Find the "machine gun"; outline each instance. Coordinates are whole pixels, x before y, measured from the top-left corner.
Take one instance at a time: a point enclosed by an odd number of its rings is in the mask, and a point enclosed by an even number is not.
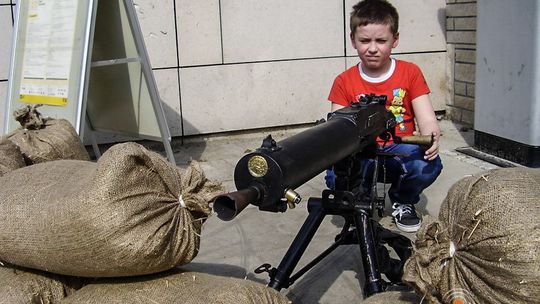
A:
[[[308,216],[278,267],[273,269],[269,264],[264,264],[255,270],[256,273],[268,272],[270,277],[269,287],[278,290],[289,287],[292,283],[340,245],[357,243],[360,248],[366,280],[364,291],[367,296],[384,290],[387,282],[381,278],[381,271],[392,281],[400,281],[403,264],[390,259],[387,252],[381,252],[384,235],[390,232],[372,220],[374,210],[380,209],[381,200],[376,194],[377,173],[379,169],[374,170],[373,186],[367,194],[360,185],[357,166],[359,157],[377,157],[377,137],[386,138],[393,136],[396,123],[394,116],[385,108],[386,96],[366,95],[357,103],[329,114],[326,121],[277,143],[269,135],[257,150],[242,157],[235,167],[234,178],[237,191],[215,197],[213,204],[213,208],[219,218],[226,221],[231,220],[250,204],[257,206],[261,211],[283,212],[299,203],[301,199],[295,189],[325,170],[333,167],[336,174],[336,182],[335,189],[327,189],[322,191],[322,198],[309,198],[308,203]],[[345,220],[345,224],[335,243],[291,277],[293,271],[322,221],[326,215],[341,215]],[[401,244],[405,251],[397,252],[403,262],[410,256],[409,242],[406,237],[392,235],[391,239],[394,244]],[[378,263],[379,259],[385,259],[387,267],[381,270]],[[400,138],[394,136],[394,141],[399,142]]]

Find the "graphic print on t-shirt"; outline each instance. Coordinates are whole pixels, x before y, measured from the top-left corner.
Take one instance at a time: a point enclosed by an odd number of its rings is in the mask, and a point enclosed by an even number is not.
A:
[[[400,131],[404,132],[406,128],[405,126],[404,119],[403,115],[406,111],[405,107],[403,107],[403,101],[406,94],[406,90],[399,88],[395,88],[397,89],[393,89],[393,99],[392,99],[390,107],[388,109],[395,117]]]

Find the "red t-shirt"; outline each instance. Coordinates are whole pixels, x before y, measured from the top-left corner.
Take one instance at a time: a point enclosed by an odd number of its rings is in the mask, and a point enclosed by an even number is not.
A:
[[[395,131],[397,136],[403,136],[412,135],[415,129],[414,120],[414,114],[412,106],[412,100],[419,96],[430,93],[429,88],[419,67],[413,63],[395,59],[390,71],[378,79],[370,79],[366,76],[362,78],[358,65],[350,68],[336,77],[329,95],[328,100],[334,103],[346,106],[358,101],[361,96],[371,94],[387,96],[387,109],[393,113],[397,122]]]

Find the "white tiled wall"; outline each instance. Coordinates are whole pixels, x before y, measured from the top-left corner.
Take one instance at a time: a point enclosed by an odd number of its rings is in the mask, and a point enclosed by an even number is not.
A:
[[[137,0],[134,3],[140,25],[144,32],[144,37],[148,53],[151,60],[151,63],[154,68],[173,67],[177,67],[176,42],[175,21],[173,11],[174,13],[173,1],[159,1]]]
[[[219,0],[207,0],[203,1],[195,0],[175,0],[176,6],[176,18],[178,26],[177,38],[178,38],[180,66],[206,65],[213,64],[222,64],[222,59],[221,39],[220,16]]]
[[[264,63],[256,63],[220,66],[186,68],[181,70],[182,105],[184,122],[184,130],[187,135],[272,126],[295,124],[302,122],[312,122],[325,117],[331,106],[326,100],[334,76],[343,69],[343,59],[339,58]]]
[[[334,77],[357,60],[348,40],[348,14],[356,0],[283,0],[267,1],[233,0],[222,1],[216,0],[133,0],[135,6],[170,129],[173,136],[190,135],[312,122],[323,117],[330,107],[326,99]],[[390,0],[400,12],[400,45],[395,51],[395,56],[416,62],[423,70],[430,85],[437,110],[443,110],[446,91],[444,16],[445,0]],[[11,48],[11,10],[13,1],[0,0],[0,79],[1,117],[7,86],[9,55]]]
[[[222,2],[223,49],[225,62],[245,62],[286,59],[337,56],[341,56],[343,52],[342,23],[336,21],[342,20],[343,12],[343,5],[341,1],[316,0],[282,0],[268,1],[232,0]]]

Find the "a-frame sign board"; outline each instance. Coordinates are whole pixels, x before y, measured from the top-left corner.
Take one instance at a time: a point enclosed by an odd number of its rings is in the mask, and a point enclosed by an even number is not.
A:
[[[18,2],[17,17],[15,27],[5,117],[5,132],[9,133],[20,126],[10,114],[15,110],[29,104],[44,104],[39,109],[43,116],[68,119],[82,138],[85,132],[104,132],[125,135],[137,138],[162,141],[169,161],[175,162],[170,143],[171,138],[133,3],[129,0],[23,0]],[[99,157],[99,151],[94,144],[94,149]]]

